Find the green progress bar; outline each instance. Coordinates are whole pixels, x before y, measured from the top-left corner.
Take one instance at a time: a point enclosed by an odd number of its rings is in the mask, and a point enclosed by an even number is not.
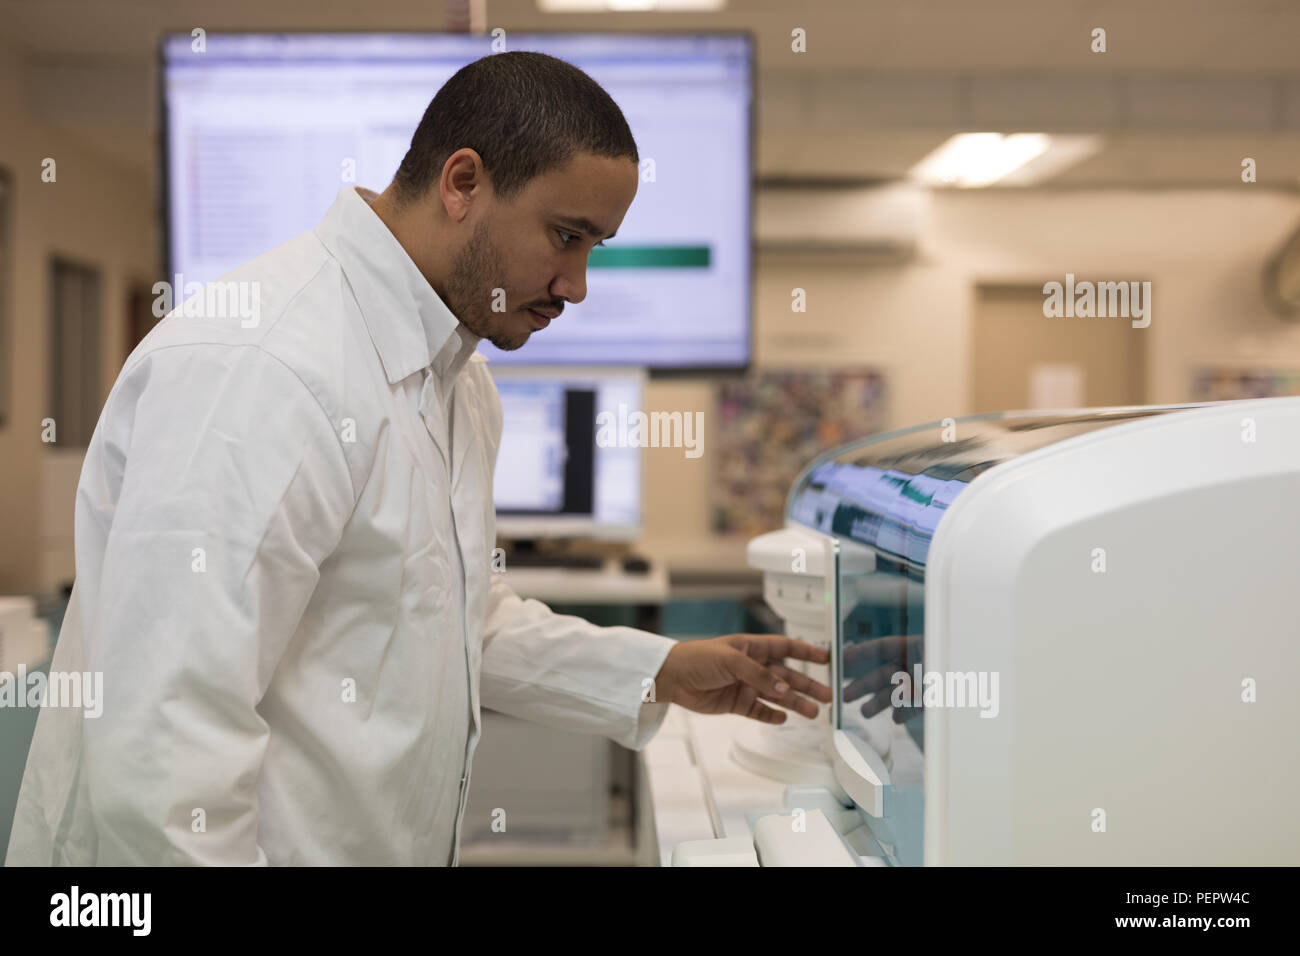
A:
[[[588,262],[589,268],[706,268],[710,265],[711,251],[709,246],[655,246],[628,246],[596,247],[592,249]]]

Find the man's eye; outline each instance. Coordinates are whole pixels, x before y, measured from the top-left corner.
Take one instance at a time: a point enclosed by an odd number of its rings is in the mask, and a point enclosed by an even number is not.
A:
[[[564,232],[563,230],[557,230],[557,233],[560,235],[562,243],[566,246],[572,241],[581,237],[577,234]]]

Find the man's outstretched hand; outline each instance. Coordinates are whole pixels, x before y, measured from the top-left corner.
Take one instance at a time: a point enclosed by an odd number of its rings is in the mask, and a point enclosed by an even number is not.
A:
[[[775,703],[810,718],[816,717],[818,711],[813,699],[825,703],[831,701],[832,689],[782,664],[787,657],[825,665],[829,659],[828,651],[782,635],[732,634],[712,639],[681,642],[671,650],[655,680],[657,698],[703,714],[735,713],[767,723],[780,724],[786,720],[785,712],[769,706],[762,701]]]

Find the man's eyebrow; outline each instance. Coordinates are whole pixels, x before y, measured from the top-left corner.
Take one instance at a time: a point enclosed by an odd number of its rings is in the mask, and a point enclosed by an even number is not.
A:
[[[584,232],[593,237],[598,239],[602,237],[603,231],[599,226],[584,217],[580,217],[560,215],[555,217],[557,222],[568,227]],[[616,235],[616,231],[603,238],[612,240]]]

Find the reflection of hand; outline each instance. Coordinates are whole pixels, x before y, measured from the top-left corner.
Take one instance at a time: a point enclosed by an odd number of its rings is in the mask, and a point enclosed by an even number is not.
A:
[[[921,661],[924,638],[923,634],[907,635],[893,635],[870,639],[852,644],[845,648],[842,659],[842,699],[845,704],[869,694],[875,695],[860,707],[863,717],[871,718],[890,706],[893,689],[901,683],[907,701],[911,701],[911,667]],[[899,724],[916,715],[920,708],[894,707],[893,720]],[[895,675],[902,675],[896,682]]]

